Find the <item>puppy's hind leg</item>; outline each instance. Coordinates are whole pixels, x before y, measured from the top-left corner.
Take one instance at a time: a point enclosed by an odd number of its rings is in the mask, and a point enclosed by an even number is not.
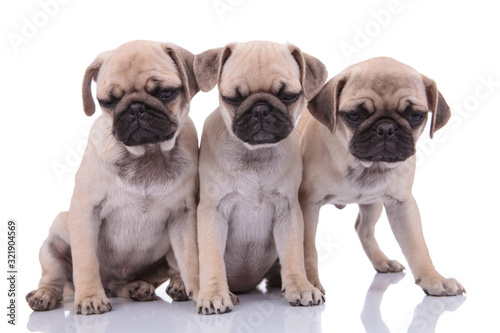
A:
[[[131,281],[116,291],[116,296],[125,298],[129,298],[136,301],[152,301],[158,299],[155,292],[156,288],[168,280],[169,274],[169,266],[166,259],[162,257],[162,259],[153,264],[148,268],[141,272],[141,274],[137,276],[137,280]]]
[[[264,277],[267,281],[266,282],[266,287],[268,290],[272,288],[281,288],[282,284],[281,273],[281,266],[279,260],[277,260],[268,271],[265,275]]]
[[[29,292],[26,296],[26,300],[31,308],[36,311],[43,311],[53,309],[57,303],[63,300],[63,294],[65,283],[71,279],[72,272],[71,265],[71,250],[69,244],[62,239],[56,234],[52,232],[61,228],[57,228],[63,225],[63,220],[67,218],[67,212],[63,212],[56,217],[49,236],[42,245],[39,252],[39,258],[42,270],[42,278],[40,279],[38,289]]]
[[[177,262],[175,258],[174,254],[171,249],[167,254],[167,259],[169,266],[168,275],[170,278],[169,284],[166,289],[166,293],[175,301],[185,301],[190,300],[186,292],[185,284],[181,278],[180,271],[178,267]]]
[[[406,268],[395,260],[390,260],[381,250],[374,236],[375,226],[381,214],[383,206],[382,201],[373,202],[375,203],[359,205],[359,214],[356,221],[355,228],[364,250],[376,271],[381,273],[392,272],[400,272]]]
[[[126,285],[119,289],[116,294],[118,297],[129,298],[136,301],[152,301],[157,299],[155,292],[155,286],[147,282],[140,280],[136,280],[126,284]]]

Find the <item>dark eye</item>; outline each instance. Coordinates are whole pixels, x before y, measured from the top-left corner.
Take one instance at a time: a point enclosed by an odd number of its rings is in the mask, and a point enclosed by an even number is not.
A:
[[[341,112],[341,116],[346,124],[352,127],[358,126],[361,123],[366,119],[366,114],[362,112],[356,111],[352,111],[350,112]]]
[[[421,124],[425,117],[426,112],[416,111],[406,111],[404,117],[405,115],[405,117],[411,126],[417,126]]]
[[[281,101],[286,104],[290,104],[296,101],[300,97],[300,93],[294,93],[290,94],[287,94],[281,97],[280,98]]]
[[[173,99],[179,92],[179,90],[177,89],[166,89],[168,90],[163,90],[159,92],[157,96],[159,100],[166,101]]]
[[[244,100],[238,97],[229,97],[223,96],[221,95],[223,101],[229,104],[236,105],[234,106],[240,105],[243,101]]]
[[[361,115],[357,113],[347,113],[345,116],[348,120],[356,122],[360,120],[361,119]]]
[[[115,98],[111,98],[113,99],[106,100],[102,99],[98,99],[99,105],[103,108],[115,108],[119,101],[119,99]]]
[[[411,116],[410,114],[409,120],[412,122],[419,122],[423,117],[422,115],[416,114],[412,114]]]

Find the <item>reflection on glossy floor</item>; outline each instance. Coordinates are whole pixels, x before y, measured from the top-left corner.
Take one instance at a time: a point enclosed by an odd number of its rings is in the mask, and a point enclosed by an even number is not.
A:
[[[426,296],[420,287],[416,286],[410,272],[401,273],[377,274],[364,253],[351,223],[320,223],[317,236],[317,243],[321,281],[326,290],[326,304],[318,307],[291,307],[278,290],[266,291],[263,286],[251,293],[239,295],[240,303],[230,314],[206,316],[197,314],[194,302],[173,302],[165,293],[166,283],[156,290],[161,299],[153,302],[139,303],[126,299],[112,298],[113,311],[102,315],[82,316],[73,314],[73,298],[68,298],[53,311],[38,313],[32,312],[23,299],[19,299],[19,324],[25,331],[40,332],[192,332],[242,333],[255,332],[350,332],[490,332],[498,331],[497,316],[500,311],[499,302],[491,288],[496,285],[499,271],[497,266],[492,264],[491,255],[498,252],[497,234],[485,232],[472,223],[453,224],[464,228],[448,238],[450,224],[446,221],[471,220],[459,216],[463,211],[434,211],[432,221],[445,221],[441,223],[433,222],[424,224],[424,232],[434,264],[440,273],[447,277],[454,277],[463,284],[467,291],[467,296],[447,297],[436,297]],[[383,216],[377,227],[377,238],[383,250],[390,257],[408,266],[393,236],[387,221]],[[339,212],[333,207],[324,208],[326,220],[332,217],[354,221],[358,207],[349,206]],[[26,292],[32,289],[39,277],[33,276],[33,283],[25,287]]]
[[[241,304],[230,314],[207,316],[196,314],[194,302],[172,302],[164,292],[160,292],[164,286],[157,289],[161,299],[157,301],[140,303],[118,298],[112,299],[113,310],[105,315],[83,316],[74,315],[72,311],[72,298],[65,299],[64,303],[51,312],[32,312],[26,327],[31,331],[50,332],[147,332],[161,331],[178,332],[276,332],[326,332],[336,328],[351,332],[405,332],[434,332],[443,314],[459,309],[467,298],[462,296],[440,298],[421,295],[421,300],[414,305],[413,313],[406,313],[403,317],[396,305],[384,306],[384,295],[391,287],[411,278],[402,273],[376,274],[367,289],[364,301],[356,306],[358,310],[354,316],[341,314],[352,307],[353,303],[349,301],[341,305],[340,312],[337,304],[341,299],[334,294],[329,295],[330,300],[324,306],[305,308],[295,308],[288,305],[278,289],[267,292],[262,288],[248,294],[240,295]],[[401,298],[395,303],[405,304],[409,299],[400,293]],[[451,313],[449,319],[460,318],[460,314]],[[409,325],[405,328],[400,325],[411,319]],[[340,291],[339,295],[346,294]],[[395,307],[395,312],[390,307]]]

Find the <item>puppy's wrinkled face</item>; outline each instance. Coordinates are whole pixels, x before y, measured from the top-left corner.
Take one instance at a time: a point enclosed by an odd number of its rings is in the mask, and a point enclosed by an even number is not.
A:
[[[348,143],[348,148],[352,155],[361,160],[375,162],[398,162],[403,161],[414,154],[416,141],[421,134],[426,123],[428,110],[425,90],[420,77],[401,73],[387,73],[382,71],[374,76],[365,77],[362,72],[356,74],[347,82],[340,95],[338,121],[339,131]]]
[[[424,128],[429,113],[432,113],[430,132],[430,136],[445,125],[451,117],[451,111],[443,96],[438,90],[435,81],[419,73],[409,66],[388,57],[376,57],[350,66],[330,80],[308,104],[309,112],[330,131],[354,157],[367,163],[361,163],[367,168],[375,162],[392,163],[405,161],[416,152],[415,145]]]
[[[161,142],[171,140],[175,137],[179,126],[186,114],[185,101],[181,76],[175,63],[167,54],[161,44],[143,41],[135,41],[121,46],[110,53],[101,66],[97,80],[97,98],[104,113],[113,119],[112,133],[117,140],[130,147]]]
[[[293,130],[297,119],[304,104],[299,65],[291,53],[289,46],[267,42],[250,42],[236,45],[226,62],[222,71],[219,86],[221,108],[226,124],[235,136],[245,143],[250,149],[266,146],[271,146],[286,138]]]

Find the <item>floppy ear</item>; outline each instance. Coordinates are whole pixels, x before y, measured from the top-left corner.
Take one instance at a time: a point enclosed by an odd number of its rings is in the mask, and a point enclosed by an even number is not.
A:
[[[301,82],[306,100],[312,99],[319,91],[325,82],[327,78],[328,74],[327,70],[325,66],[321,61],[314,57],[302,52],[297,46],[290,45],[290,50],[293,56],[297,62],[299,66],[301,75]]]
[[[430,137],[433,138],[434,132],[440,129],[447,123],[451,116],[450,108],[442,95],[438,90],[435,81],[429,78],[422,74],[423,81],[425,88],[427,97],[428,107],[429,112],[432,112],[431,124],[430,133]]]
[[[202,91],[207,92],[214,88],[218,82],[224,64],[231,54],[235,44],[229,44],[222,48],[211,49],[199,54],[194,57],[194,74],[199,87]]]
[[[336,128],[336,117],[339,111],[339,99],[341,92],[347,81],[347,75],[341,73],[328,81],[319,92],[308,104],[308,110],[316,119],[322,123],[333,133]]]
[[[190,101],[199,90],[194,74],[194,68],[193,70],[194,60],[194,55],[188,51],[176,45],[172,44],[167,44],[166,52],[172,59],[178,68],[179,72],[180,72],[184,88],[184,90],[187,100]]]
[[[98,73],[105,59],[108,55],[110,51],[100,53],[95,59],[87,68],[84,75],[82,86],[82,97],[83,101],[84,111],[87,116],[92,116],[95,112],[95,105],[94,100],[92,95],[91,86],[92,80],[97,81]]]

